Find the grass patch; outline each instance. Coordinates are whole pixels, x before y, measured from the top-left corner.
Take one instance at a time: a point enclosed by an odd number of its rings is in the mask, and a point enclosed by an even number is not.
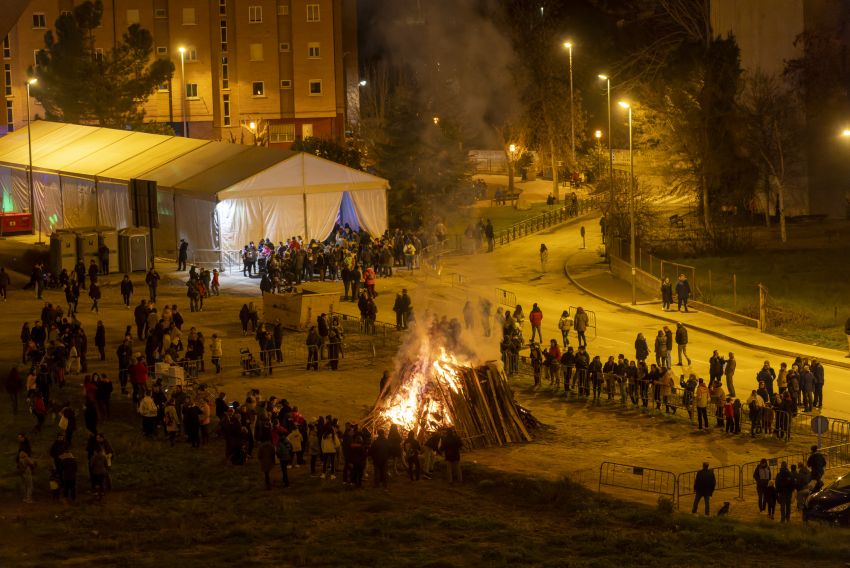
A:
[[[544,203],[530,203],[530,208],[525,210],[518,210],[509,205],[492,207],[462,207],[446,212],[445,224],[449,234],[463,234],[470,223],[476,222],[480,219],[490,219],[496,232],[507,228],[513,224],[551,210],[555,210],[558,206],[549,206]]]
[[[794,251],[770,254],[758,253],[724,257],[682,258],[673,261],[697,267],[697,284],[706,301],[719,307],[757,318],[758,308],[758,283],[765,285],[769,292],[769,332],[805,343],[842,350],[847,348],[844,323],[850,315],[850,305],[847,300],[850,296],[850,249],[828,250]],[[732,274],[737,277],[737,303],[733,293]]]

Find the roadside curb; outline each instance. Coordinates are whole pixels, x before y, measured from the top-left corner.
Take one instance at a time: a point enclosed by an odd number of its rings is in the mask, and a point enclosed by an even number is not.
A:
[[[577,252],[565,260],[564,269],[564,274],[571,284],[584,293],[596,299],[628,311],[669,323],[675,324],[682,320],[643,311],[607,298],[579,284],[571,275],[569,269],[569,262]],[[689,328],[742,346],[747,348],[754,349],[787,357],[805,356],[805,353],[794,352],[772,347],[751,343],[702,326],[688,324]],[[819,362],[829,365],[846,369],[850,369],[850,362],[818,357]]]

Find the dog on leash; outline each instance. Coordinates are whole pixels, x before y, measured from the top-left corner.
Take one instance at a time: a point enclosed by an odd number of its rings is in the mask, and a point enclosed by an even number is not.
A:
[[[724,502],[722,507],[718,510],[717,515],[718,516],[724,516],[728,515],[730,508],[730,502]]]

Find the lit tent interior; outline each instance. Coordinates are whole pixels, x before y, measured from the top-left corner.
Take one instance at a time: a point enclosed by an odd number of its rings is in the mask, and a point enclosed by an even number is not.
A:
[[[240,250],[245,243],[267,237],[276,242],[298,234],[307,239],[326,239],[337,221],[378,235],[387,229],[387,180],[305,153],[211,141],[35,120],[31,125],[33,178],[34,226],[49,234],[56,230],[100,226],[124,228],[132,225],[128,185],[132,178],[156,181],[160,227],[154,230],[155,245],[159,256],[174,257],[178,240],[187,239],[193,257],[206,261],[217,260],[222,251]],[[26,128],[0,138],[0,186],[3,212],[27,212],[31,204],[27,176],[29,146]]]

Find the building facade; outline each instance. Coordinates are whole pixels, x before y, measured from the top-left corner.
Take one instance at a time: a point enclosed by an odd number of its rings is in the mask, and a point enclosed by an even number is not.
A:
[[[103,0],[104,14],[101,26],[95,31],[96,48],[110,51],[130,24],[138,23],[153,34],[155,57],[171,59],[176,69],[171,83],[161,85],[145,104],[146,120],[172,124],[177,132],[182,134],[184,118],[189,136],[253,144],[256,136],[267,139],[271,146],[289,147],[295,139],[313,136],[342,141],[349,115],[348,105],[359,104],[356,26],[356,0]],[[27,69],[34,64],[35,53],[44,46],[44,35],[63,11],[69,11],[82,0],[31,0],[20,19],[3,40],[2,55],[5,113],[0,132],[12,130],[26,124]],[[34,97],[29,101],[32,118],[45,116]]]

